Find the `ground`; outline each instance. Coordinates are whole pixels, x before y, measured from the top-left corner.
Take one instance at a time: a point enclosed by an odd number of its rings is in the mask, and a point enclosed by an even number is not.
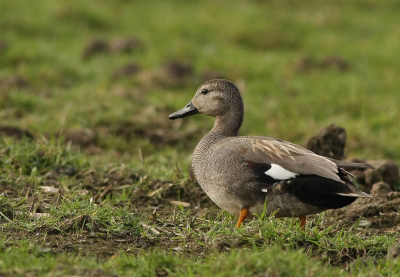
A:
[[[197,142],[212,127],[212,119],[200,115],[170,122],[168,115],[186,105],[201,82],[214,78],[227,78],[235,82],[242,92],[246,115],[241,135],[268,135],[303,145],[324,127],[334,123],[346,129],[346,151],[338,152],[341,157],[400,162],[399,104],[400,42],[396,35],[400,32],[399,5],[397,1],[243,1],[212,1],[194,2],[172,1],[29,1],[0,1],[0,190],[0,276],[223,276],[395,276],[400,274],[399,257],[399,179],[358,171],[361,187],[370,193],[373,179],[372,199],[358,200],[348,207],[310,217],[306,231],[301,230],[297,219],[276,219],[262,214],[235,230],[236,218],[218,209],[189,177],[188,170],[191,154]],[[335,146],[344,142],[341,136]]]

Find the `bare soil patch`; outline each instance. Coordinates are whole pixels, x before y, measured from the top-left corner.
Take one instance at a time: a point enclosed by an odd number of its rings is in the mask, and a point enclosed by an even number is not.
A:
[[[0,55],[3,51],[4,53],[8,48],[9,46],[7,42],[2,40],[0,40]]]
[[[116,79],[129,77],[133,76],[140,71],[141,67],[138,64],[134,63],[127,63],[127,64],[116,70],[113,75]]]
[[[351,226],[355,224],[359,230],[368,233],[380,234],[383,233],[396,233],[400,231],[400,192],[392,191],[389,185],[383,182],[379,182],[372,187],[371,194],[372,198],[358,199],[356,202],[349,206],[341,209],[328,211],[326,214],[328,218],[328,223],[338,223],[344,226]]]
[[[144,43],[140,39],[133,37],[129,37],[125,38],[117,38],[111,41],[102,38],[98,38],[90,40],[83,51],[82,55],[83,59],[89,59],[97,55],[102,54],[106,54],[115,53],[119,54],[124,53],[132,53],[132,52],[145,49]]]
[[[4,235],[7,240],[16,241],[28,239],[42,246],[46,252],[59,253],[70,252],[74,253],[78,252],[83,254],[87,254],[98,257],[100,259],[106,259],[117,253],[120,249],[135,254],[141,251],[157,245],[162,240],[154,238],[151,239],[147,238],[139,237],[129,232],[125,232],[114,234],[92,233],[87,231],[83,231],[79,233],[71,233],[65,232],[58,234],[47,233],[45,234],[20,231],[15,230],[13,231],[4,231]]]
[[[18,139],[27,138],[34,139],[34,135],[30,132],[26,130],[17,127],[9,126],[0,126],[0,137],[13,137]]]
[[[18,89],[26,88],[30,86],[31,85],[29,81],[29,80],[22,76],[16,75],[15,75],[8,78],[0,79],[0,91],[3,90],[7,90],[15,88]]]
[[[344,72],[350,69],[350,64],[343,58],[339,56],[335,55],[331,55],[326,57],[322,59],[318,59],[308,56],[301,57],[293,66],[296,71],[301,72],[309,72],[312,70],[319,70],[336,69],[340,71],[340,72]]]
[[[138,116],[134,117],[129,121],[121,122],[115,126],[106,127],[107,131],[114,135],[122,137],[129,141],[137,137],[148,139],[152,144],[159,148],[167,146],[174,146],[180,144],[187,148],[193,144],[194,139],[198,137],[201,132],[196,126],[189,126],[187,122],[183,121],[172,121],[168,119],[168,115],[174,110],[150,106],[142,110]],[[188,125],[185,127],[181,126]]]
[[[346,139],[347,137],[345,129],[339,126],[333,124],[324,128],[316,135],[312,137],[308,140],[306,144],[306,148],[310,150],[319,155],[339,160],[344,158],[345,156]]]

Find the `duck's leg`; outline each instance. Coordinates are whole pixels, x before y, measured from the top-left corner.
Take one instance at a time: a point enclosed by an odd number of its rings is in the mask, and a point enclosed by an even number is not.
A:
[[[300,228],[304,231],[305,231],[306,223],[307,219],[306,221],[306,216],[301,216],[299,217],[300,221]]]
[[[238,229],[245,220],[248,214],[249,209],[247,208],[243,208],[242,210],[241,208],[239,219],[236,225],[236,229],[237,227]]]

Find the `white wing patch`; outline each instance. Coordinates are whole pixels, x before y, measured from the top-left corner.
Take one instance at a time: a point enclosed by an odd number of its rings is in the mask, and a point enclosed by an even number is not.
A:
[[[280,166],[276,164],[271,164],[271,168],[267,171],[264,173],[277,180],[284,180],[293,178],[297,176],[298,174],[292,172],[287,170]]]

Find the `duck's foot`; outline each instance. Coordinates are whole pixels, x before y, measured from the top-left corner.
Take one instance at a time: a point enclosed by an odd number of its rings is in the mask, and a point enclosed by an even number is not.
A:
[[[239,219],[236,225],[236,229],[237,227],[238,229],[245,220],[248,214],[249,209],[247,208],[243,208],[240,213]]]
[[[306,216],[301,216],[299,217],[300,221],[300,228],[304,231],[305,231],[306,223],[307,219],[306,221]]]

